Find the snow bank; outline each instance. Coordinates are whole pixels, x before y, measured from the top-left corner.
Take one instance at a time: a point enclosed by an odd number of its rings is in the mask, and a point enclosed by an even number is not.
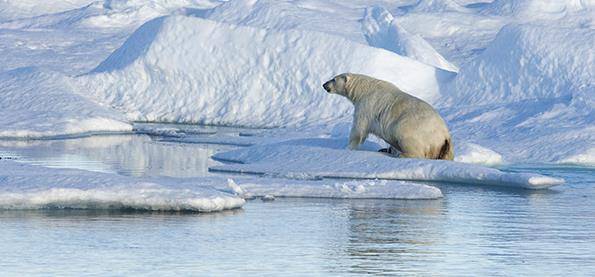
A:
[[[102,1],[76,1],[70,5],[63,5],[64,9],[59,9],[45,13],[40,13],[33,18],[18,16],[0,23],[1,28],[15,29],[38,28],[71,28],[75,27],[90,28],[124,28],[131,27],[135,28],[147,21],[157,17],[174,13],[179,13],[184,14],[212,8],[221,3],[219,1],[199,0],[175,0],[161,1],[139,0],[106,0]],[[27,7],[21,5],[22,7],[11,6],[11,9],[15,9],[23,12],[27,15]],[[64,4],[65,1],[52,1]]]
[[[577,154],[566,158],[559,161],[559,163],[567,164],[571,164],[586,165],[595,166],[595,147],[594,147],[587,150],[583,153]]]
[[[428,12],[432,13],[453,12],[467,12],[467,9],[455,0],[419,0],[413,4],[400,7],[400,9],[409,12]]]
[[[359,72],[392,82],[404,90],[430,102],[437,98],[438,84],[436,78],[436,69],[413,60],[387,51],[351,42],[342,38],[320,33],[297,31],[281,32],[224,24],[202,19],[182,16],[170,16],[152,20],[141,27],[116,51],[89,74],[78,78],[80,89],[126,113],[129,119],[141,121],[180,122],[258,127],[287,126],[334,120],[351,115],[352,104],[341,97],[329,95],[320,87],[322,83],[337,73],[346,72]]]
[[[102,106],[76,93],[69,84],[69,78],[61,74],[46,72],[33,68],[22,68],[0,74],[0,124],[0,138],[41,138],[77,135],[88,133],[115,132],[132,131],[132,126],[126,122],[125,118],[109,108]]]
[[[504,27],[484,52],[461,69],[454,82],[447,87],[443,94],[444,98],[437,103],[442,106],[452,106],[441,110],[444,115],[455,138],[474,142],[499,151],[507,161],[522,162],[532,161],[549,162],[559,162],[575,157],[588,157],[588,150],[595,147],[595,99],[593,77],[595,70],[595,56],[590,46],[595,44],[595,30],[587,28],[558,28],[553,26],[509,24]]]
[[[238,25],[262,28],[281,31],[290,30],[299,30],[321,32],[338,36],[357,42],[366,43],[362,35],[359,21],[362,15],[362,8],[370,4],[370,0],[360,3],[340,1],[304,1],[282,0],[235,0],[226,2],[206,12],[202,17],[215,21]]]
[[[0,209],[36,209],[59,208],[86,209],[128,209],[174,211],[186,210],[204,212],[211,212],[242,207],[245,200],[233,194],[221,191],[209,186],[202,186],[198,184],[184,186],[163,180],[153,181],[146,181],[118,175],[92,172],[77,170],[53,169],[23,164],[11,161],[0,160]]]
[[[471,184],[516,187],[530,189],[540,189],[562,184],[564,180],[535,174],[515,173],[504,172],[496,169],[455,162],[436,160],[404,159],[398,159],[373,151],[350,151],[345,149],[347,143],[345,139],[302,139],[267,145],[261,145],[215,154],[213,158],[230,163],[224,165],[211,167],[214,171],[262,174],[279,177],[294,178],[349,178],[414,180],[418,181],[449,182]]]
[[[151,19],[159,16],[166,15],[177,12],[185,13],[189,10],[208,9],[217,6],[221,2],[213,0],[169,0],[165,1],[131,0],[107,0],[102,3],[102,10],[80,21],[81,26],[102,28],[111,27],[137,26]]]
[[[460,143],[455,145],[456,150],[455,151],[457,154],[454,160],[458,162],[491,165],[495,165],[502,164],[503,162],[502,156],[498,153],[492,150],[473,143]]]
[[[580,12],[590,12],[595,6],[595,2],[588,0],[525,0],[521,1],[513,0],[495,0],[485,9],[485,13],[501,15],[510,15],[525,19],[532,19],[539,18],[551,20],[560,19],[558,18]]]
[[[594,105],[593,94],[595,87],[593,80],[593,72],[595,72],[595,57],[591,46],[595,44],[595,29],[558,28],[550,26],[522,25],[511,24],[503,27],[497,36],[487,49],[476,59],[460,71],[453,89],[448,92],[450,103],[457,104],[480,104],[536,99],[564,98],[587,101],[590,105]]]
[[[592,109],[570,103],[565,99],[555,99],[553,100],[530,100],[514,103],[472,106],[457,106],[441,110],[447,121],[456,145],[458,141],[472,141],[487,148],[496,150],[508,162],[548,162],[557,163],[575,156],[588,156],[587,151],[595,146],[595,125],[593,120],[595,113]]]
[[[453,72],[458,72],[458,68],[443,57],[426,41],[421,36],[411,34],[406,30],[395,20],[390,12],[384,8],[380,7],[372,7],[366,9],[362,24],[363,32],[369,44],[374,47],[383,48],[403,56],[406,56],[432,66]]]

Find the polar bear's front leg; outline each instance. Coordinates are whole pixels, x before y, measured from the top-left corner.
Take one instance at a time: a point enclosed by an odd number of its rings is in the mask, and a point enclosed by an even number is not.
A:
[[[357,111],[356,112],[350,134],[348,147],[350,150],[354,150],[365,141],[368,135],[368,122],[364,118],[358,117]]]

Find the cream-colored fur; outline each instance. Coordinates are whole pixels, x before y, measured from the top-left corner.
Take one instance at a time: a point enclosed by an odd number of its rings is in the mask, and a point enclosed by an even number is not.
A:
[[[400,157],[415,158],[442,159],[453,160],[453,147],[448,129],[444,121],[436,111],[426,102],[402,91],[393,84],[364,75],[348,73],[344,73],[336,76],[332,79],[326,82],[323,86],[327,92],[341,95],[351,100],[355,108],[354,119],[349,140],[349,149],[355,149],[364,142],[369,133],[376,135],[391,145],[393,149],[398,151]]]

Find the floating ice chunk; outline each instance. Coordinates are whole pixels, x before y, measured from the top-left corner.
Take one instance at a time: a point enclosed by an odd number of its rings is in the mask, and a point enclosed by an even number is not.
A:
[[[280,177],[291,177],[299,174],[303,179],[306,175],[312,179],[328,177],[333,178],[382,179],[410,180],[440,182],[451,182],[469,184],[515,187],[531,189],[538,189],[563,184],[563,179],[548,177],[536,174],[504,172],[496,169],[469,164],[441,160],[399,159],[390,157],[377,152],[367,151],[352,151],[341,149],[325,147],[320,141],[325,139],[317,139],[309,145],[307,140],[301,140],[300,144],[291,141],[267,145],[261,145],[215,154],[214,158],[235,163],[211,167],[210,170],[215,171],[263,174]],[[333,140],[328,139],[330,146]]]
[[[176,211],[189,210],[187,211],[211,212],[242,207],[244,203],[243,199],[235,195],[223,192],[207,185],[192,184],[180,185],[170,180],[163,179],[145,180],[110,174],[83,171],[79,170],[53,169],[23,164],[12,161],[0,160],[0,209],[36,209],[59,208],[86,209],[126,209]]]
[[[261,199],[263,202],[267,202],[274,201],[275,199],[275,197],[273,195],[267,194],[263,196],[262,195]]]
[[[242,188],[248,194],[254,196],[291,197],[339,198],[342,199],[393,199],[435,199],[443,197],[440,189],[432,186],[402,181],[372,180],[361,180],[341,181],[331,180],[309,181],[298,181],[294,180],[280,181],[277,179],[271,179],[271,182],[252,182],[249,180],[241,184]]]
[[[179,178],[135,178],[117,175],[79,170],[48,168],[30,165],[2,159],[0,163],[0,209],[121,209],[212,212],[242,207],[246,199],[268,196],[273,197],[377,198],[388,199],[433,199],[442,197],[440,190],[435,187],[398,181],[375,181],[371,180],[351,181],[333,181],[329,180],[311,181],[269,178],[241,177],[227,179],[219,177]]]
[[[129,185],[87,189],[73,188],[51,188],[22,192],[0,192],[0,209],[49,209],[53,208],[84,209],[125,209],[171,211],[188,211],[211,212],[238,207],[242,205],[242,200],[229,196],[222,195],[218,196],[213,195],[214,191],[204,188],[199,188],[192,190],[183,190],[171,189],[152,183],[134,183]]]

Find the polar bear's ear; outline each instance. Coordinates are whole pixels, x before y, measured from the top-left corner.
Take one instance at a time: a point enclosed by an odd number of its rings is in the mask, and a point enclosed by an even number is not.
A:
[[[350,81],[351,77],[352,76],[348,73],[347,73],[343,75],[345,83],[348,83]]]

